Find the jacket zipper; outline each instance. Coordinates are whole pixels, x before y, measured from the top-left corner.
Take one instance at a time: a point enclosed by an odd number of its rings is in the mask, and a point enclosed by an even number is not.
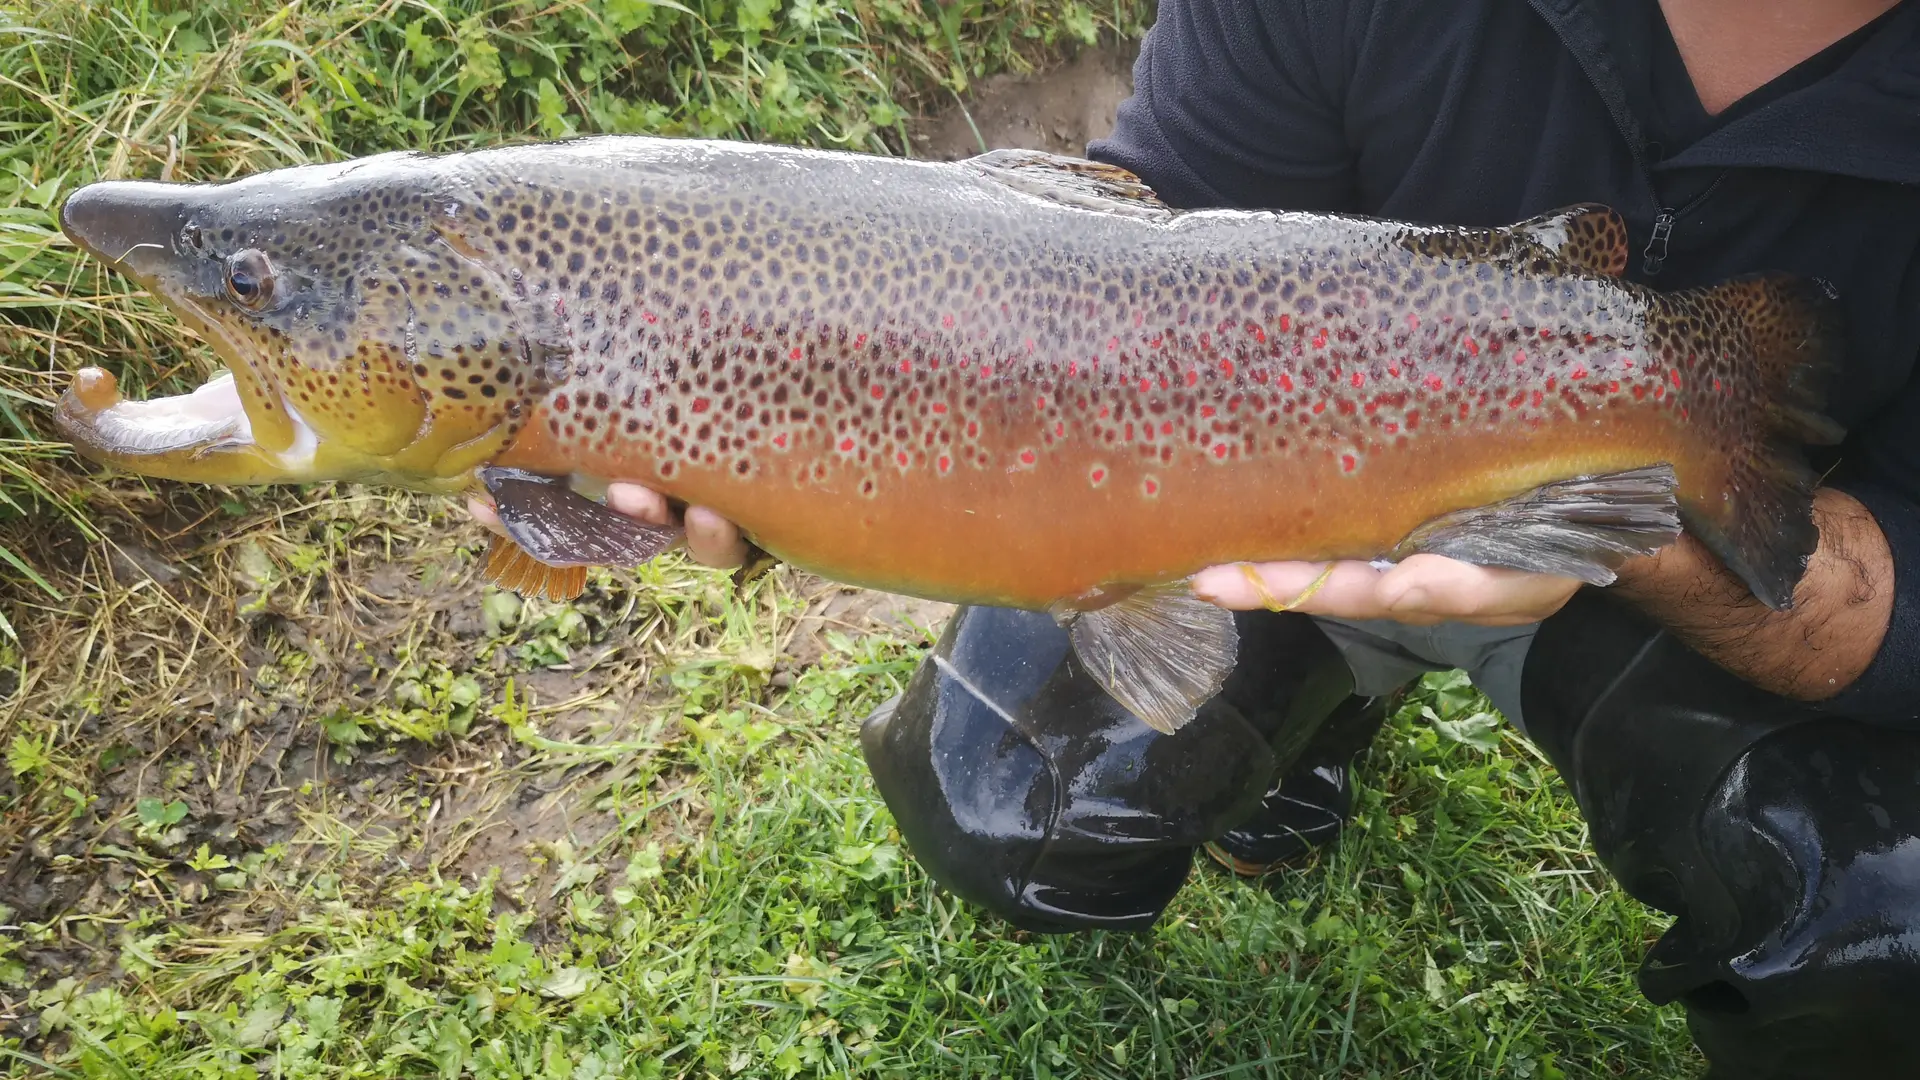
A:
[[[1599,80],[1587,55],[1570,40],[1561,20],[1545,9],[1546,0],[1530,0],[1531,7],[1548,23],[1602,100],[1619,133],[1627,144],[1637,174],[1650,201],[1657,209],[1653,232],[1643,253],[1642,272],[1648,276],[1658,275],[1667,255],[1670,238],[1677,219],[1701,205],[1718,187],[1727,174],[1724,170],[1702,194],[1677,210],[1665,205],[1660,197],[1638,136],[1638,125],[1628,113],[1618,94],[1610,92]]]
[[[1655,219],[1651,236],[1643,252],[1642,273],[1648,277],[1658,276],[1668,255],[1671,233],[1678,217],[1691,213],[1711,197],[1727,176],[1727,169],[1719,173],[1708,187],[1684,206],[1678,209],[1662,206]],[[1643,173],[1649,189],[1653,188],[1651,177]]]

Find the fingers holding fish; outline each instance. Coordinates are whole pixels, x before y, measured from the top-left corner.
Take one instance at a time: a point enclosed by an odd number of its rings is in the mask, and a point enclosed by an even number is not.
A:
[[[1450,621],[1496,626],[1522,625],[1542,620],[1562,608],[1582,583],[1575,579],[1471,564],[1435,555],[1418,554],[1386,569],[1359,560],[1328,563],[1282,562],[1211,567],[1194,576],[1191,587],[1200,598],[1234,610],[1278,609],[1355,620],[1388,619],[1418,626]]]
[[[689,507],[683,522],[678,522],[665,496],[651,488],[631,483],[608,484],[605,498],[608,507],[645,524],[660,526],[684,524],[688,553],[699,563],[721,569],[733,569],[743,564],[747,556],[747,545],[737,526],[715,512],[703,507]],[[478,523],[496,536],[507,537],[508,533],[494,506],[485,497],[469,496],[466,509]]]
[[[685,523],[687,547],[695,560],[712,567],[730,569],[743,565],[747,557],[747,545],[738,527],[712,510],[704,507],[690,507],[685,516]]]

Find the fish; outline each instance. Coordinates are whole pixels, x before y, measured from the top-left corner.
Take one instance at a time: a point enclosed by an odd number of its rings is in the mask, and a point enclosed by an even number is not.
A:
[[[343,481],[492,499],[502,522],[483,573],[501,586],[561,600],[580,593],[590,566],[636,566],[684,541],[678,530],[631,520],[604,505],[606,484],[629,480],[725,515],[771,557],[844,583],[945,601],[1049,611],[1068,631],[1077,662],[1149,726],[1174,732],[1219,690],[1239,651],[1232,614],[1195,596],[1188,579],[1206,566],[1285,560],[1402,559],[1415,551],[1610,584],[1623,562],[1694,534],[1768,607],[1786,609],[1817,541],[1805,447],[1840,440],[1823,398],[1844,335],[1836,292],[1824,281],[1771,272],[1665,293],[1626,280],[1628,229],[1609,207],[1577,204],[1513,224],[1471,227],[1297,211],[1175,208],[1123,168],[1026,150],[940,162],[719,140],[608,136],[433,154],[403,152],[277,169],[213,185],[106,180],[76,190],[59,214],[66,236],[165,303],[227,366],[193,393],[136,402],[100,367],[79,370],[56,407],[56,426],[83,458],[147,476],[228,486]]]

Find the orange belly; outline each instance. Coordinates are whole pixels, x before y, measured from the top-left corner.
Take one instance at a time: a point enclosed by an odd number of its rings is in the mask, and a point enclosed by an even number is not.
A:
[[[1420,524],[1449,511],[1501,501],[1553,481],[1671,463],[1686,490],[1698,490],[1712,462],[1689,460],[1664,412],[1616,408],[1555,430],[1439,432],[1359,457],[1321,450],[1290,456],[1265,455],[1215,463],[1193,453],[1168,462],[1133,454],[1102,453],[1070,439],[1028,464],[1011,454],[1005,466],[967,466],[942,474],[929,468],[837,470],[827,484],[797,478],[807,459],[770,459],[745,480],[722,469],[681,468],[667,481],[626,443],[563,446],[538,421],[499,463],[538,472],[634,481],[729,517],[765,549],[793,565],[851,584],[948,601],[1040,609],[1102,586],[1173,581],[1210,565],[1241,561],[1380,557]]]

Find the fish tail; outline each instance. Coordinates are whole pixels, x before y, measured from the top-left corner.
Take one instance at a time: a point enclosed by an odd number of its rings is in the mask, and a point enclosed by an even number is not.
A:
[[[1680,477],[1682,522],[1764,603],[1776,610],[1787,610],[1820,536],[1811,513],[1817,478],[1804,454],[1805,445],[1833,445],[1845,432],[1825,415],[1827,388],[1843,351],[1843,328],[1837,296],[1826,282],[1782,274],[1761,274],[1664,297],[1654,328],[1670,356],[1688,356],[1692,362],[1670,369],[1685,424],[1710,466]]]

